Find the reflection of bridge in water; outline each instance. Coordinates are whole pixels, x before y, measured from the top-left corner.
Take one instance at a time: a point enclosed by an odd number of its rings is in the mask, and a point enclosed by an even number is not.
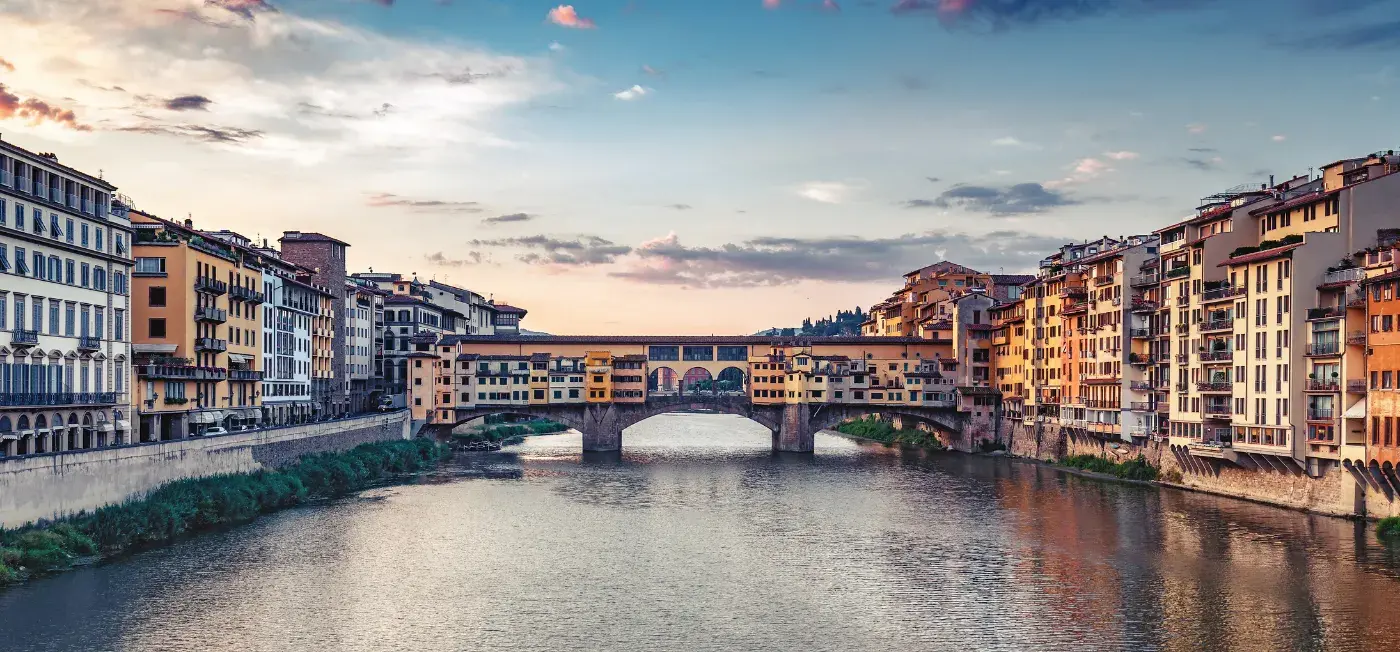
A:
[[[434,351],[413,353],[410,387],[433,390],[414,390],[409,399],[417,418],[429,421],[433,429],[444,431],[481,416],[509,414],[553,419],[583,432],[585,451],[619,450],[624,429],[654,415],[700,410],[744,416],[772,430],[774,451],[812,452],[815,432],[870,413],[923,422],[955,438],[963,432],[966,414],[959,410],[963,395],[954,382],[957,367],[948,342],[911,338],[817,338],[609,336],[597,337],[490,337],[450,336],[437,343]]]

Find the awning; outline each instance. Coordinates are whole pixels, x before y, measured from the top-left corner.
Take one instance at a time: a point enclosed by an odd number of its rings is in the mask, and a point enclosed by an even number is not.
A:
[[[99,425],[99,429],[104,432],[111,432],[115,430],[114,425],[110,422],[104,422]]]
[[[116,423],[116,429],[123,431],[131,431],[131,425],[128,420],[118,420]]]
[[[17,433],[20,438],[27,437],[31,437],[35,434],[35,430],[22,430]]]
[[[190,414],[190,422],[193,424],[208,424],[213,423],[218,420],[216,417],[216,412],[198,412]]]
[[[0,441],[16,440],[20,437],[16,432],[10,431],[5,432],[0,432]]]
[[[161,344],[139,343],[134,343],[131,345],[134,353],[172,353],[176,352],[177,344]]]
[[[1362,397],[1359,401],[1345,411],[1342,418],[1353,419],[1366,419],[1367,400],[1366,397]]]
[[[228,353],[227,356],[231,361],[241,363],[246,363],[250,362],[254,359],[251,355],[236,353]]]

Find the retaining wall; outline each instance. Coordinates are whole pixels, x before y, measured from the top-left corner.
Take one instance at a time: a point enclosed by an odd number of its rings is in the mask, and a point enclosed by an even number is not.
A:
[[[115,503],[143,494],[163,484],[179,479],[248,472],[285,465],[308,453],[342,451],[367,442],[408,439],[411,435],[407,410],[333,421],[199,438],[15,458],[0,459],[0,527],[14,527],[38,520],[55,518]]]

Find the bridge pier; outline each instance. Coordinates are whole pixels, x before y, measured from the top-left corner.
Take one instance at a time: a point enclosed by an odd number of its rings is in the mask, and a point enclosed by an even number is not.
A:
[[[784,405],[779,428],[774,431],[772,448],[776,452],[814,453],[814,436],[815,432],[811,425],[810,415],[810,406],[805,403]]]
[[[622,446],[622,431],[624,427],[621,421],[618,408],[611,404],[597,404],[584,407],[583,427],[579,429],[583,436],[583,451],[588,452],[611,452],[620,451]]]

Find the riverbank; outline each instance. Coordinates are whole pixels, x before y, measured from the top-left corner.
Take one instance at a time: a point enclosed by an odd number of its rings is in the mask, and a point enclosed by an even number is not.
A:
[[[873,418],[863,418],[836,426],[833,430],[849,437],[881,443],[887,446],[901,445],[939,451],[948,450],[934,433],[916,429],[896,428],[889,422]]]
[[[451,435],[452,439],[459,443],[485,442],[500,443],[529,436],[557,434],[570,430],[567,425],[547,419],[538,419],[525,422],[508,424],[499,422],[493,423],[489,422],[477,429],[462,433],[455,433]]]
[[[141,498],[51,522],[0,532],[0,586],[22,581],[32,576],[64,571],[76,566],[226,525],[249,521],[265,514],[317,500],[341,496],[434,467],[451,452],[445,447],[426,439],[365,443],[345,452],[310,454],[280,469],[174,481],[161,486]]]

